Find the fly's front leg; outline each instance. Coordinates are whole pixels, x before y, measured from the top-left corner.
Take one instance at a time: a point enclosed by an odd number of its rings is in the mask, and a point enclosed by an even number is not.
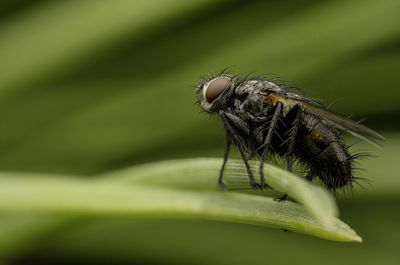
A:
[[[222,119],[226,131],[228,136],[233,139],[240,153],[245,164],[249,179],[250,184],[252,188],[256,188],[257,189],[262,188],[259,184],[255,182],[254,177],[251,171],[249,163],[242,144],[241,142],[239,133],[235,130],[231,124],[234,124],[235,127],[239,127],[241,132],[249,132],[249,130],[247,126],[240,118],[230,113],[226,113],[222,111],[220,111],[220,115]],[[223,167],[224,168],[226,162],[224,158]],[[220,176],[221,180],[222,179],[221,175],[222,173],[221,171]]]
[[[218,185],[221,190],[227,190],[227,188],[223,181],[223,174],[226,163],[227,162],[230,150],[231,140],[229,133],[225,128],[226,136],[226,140],[225,151],[223,163],[221,168],[218,180]]]
[[[267,187],[268,186],[266,182],[265,181],[263,168],[265,160],[266,155],[268,151],[270,143],[271,143],[273,132],[274,134],[275,130],[280,113],[281,115],[282,107],[282,102],[278,101],[276,104],[275,110],[269,126],[268,131],[263,144],[263,152],[260,161],[259,171],[260,177],[261,186],[263,187]]]

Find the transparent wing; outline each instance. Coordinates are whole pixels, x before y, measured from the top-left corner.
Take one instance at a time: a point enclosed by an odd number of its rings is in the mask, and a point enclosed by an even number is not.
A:
[[[319,116],[322,116],[333,123],[338,127],[342,129],[346,130],[353,135],[370,143],[379,147],[381,147],[381,145],[374,141],[368,138],[369,137],[381,140],[385,139],[383,136],[369,128],[348,118],[327,109],[311,104],[307,102],[301,102],[307,112],[312,113]]]

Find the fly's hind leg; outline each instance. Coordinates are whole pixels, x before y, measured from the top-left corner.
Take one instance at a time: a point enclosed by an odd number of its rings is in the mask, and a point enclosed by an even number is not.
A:
[[[276,104],[275,110],[269,126],[267,134],[264,141],[263,146],[262,144],[263,152],[260,161],[259,171],[260,177],[261,186],[263,187],[267,187],[268,186],[266,182],[265,183],[264,173],[263,169],[266,156],[267,153],[272,139],[272,136],[275,131],[275,130],[280,113],[281,115],[282,106],[282,102],[278,101]]]
[[[287,159],[288,167],[288,172],[292,172],[293,159],[295,143],[297,135],[300,125],[302,110],[301,105],[299,104],[294,107],[295,109],[295,117],[291,125],[291,127],[288,133],[288,138],[281,144],[283,145],[288,144],[288,147],[286,155]],[[275,199],[275,200],[280,201],[285,201],[287,198],[287,194],[284,194],[284,195],[280,197]]]
[[[288,167],[288,172],[292,172],[293,157],[294,153],[294,148],[297,135],[300,125],[302,109],[300,104],[299,104],[294,107],[296,110],[295,118],[292,123],[291,128],[290,128],[287,140],[284,143],[287,141],[288,145],[287,154],[286,152]]]

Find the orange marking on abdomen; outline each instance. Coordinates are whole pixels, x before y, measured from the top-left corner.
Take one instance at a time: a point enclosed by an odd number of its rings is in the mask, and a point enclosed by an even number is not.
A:
[[[311,134],[311,139],[315,142],[320,142],[322,141],[324,136],[322,132],[320,130],[316,129],[314,129]]]

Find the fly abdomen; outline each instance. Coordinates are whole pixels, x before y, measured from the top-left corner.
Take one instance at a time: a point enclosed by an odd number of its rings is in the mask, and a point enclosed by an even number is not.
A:
[[[339,135],[336,129],[321,121],[316,117],[307,113],[304,118],[305,122],[305,126],[302,131],[301,137],[297,139],[303,143],[298,142],[298,148],[296,154],[298,158],[308,166],[309,170],[307,178],[311,180],[317,177],[330,189],[340,188],[352,182],[352,162],[351,155],[348,151],[342,139]]]

